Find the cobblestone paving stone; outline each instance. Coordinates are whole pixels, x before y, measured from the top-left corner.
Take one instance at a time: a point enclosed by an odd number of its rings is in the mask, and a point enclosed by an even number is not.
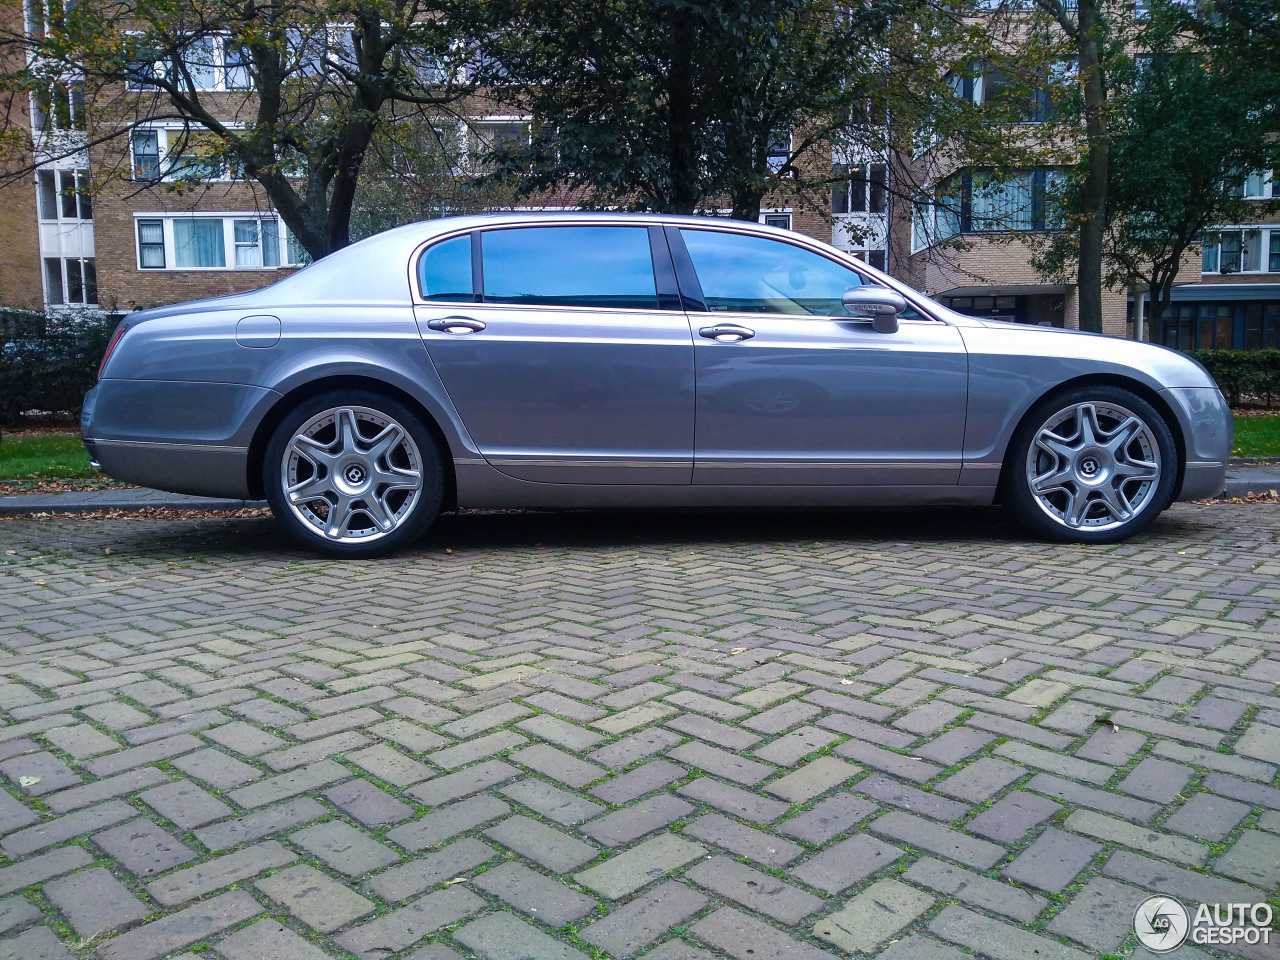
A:
[[[1276,900],[1280,860],[1280,508],[1268,505],[1178,505],[1139,541],[1100,549],[1029,542],[988,512],[856,515],[477,515],[445,518],[413,552],[377,562],[326,562],[289,549],[269,520],[1,520],[0,536],[0,958],[318,960],[614,958],[780,960],[858,955],[891,959],[1144,957],[1130,929],[1134,907],[1152,892],[1207,902]],[[1275,945],[1239,948],[1246,958],[1280,958]],[[1187,947],[1174,957],[1227,956]]]

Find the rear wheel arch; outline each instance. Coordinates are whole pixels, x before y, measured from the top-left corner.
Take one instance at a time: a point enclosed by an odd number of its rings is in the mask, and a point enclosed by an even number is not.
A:
[[[263,472],[266,449],[276,429],[285,417],[300,404],[326,393],[345,390],[372,392],[385,396],[405,406],[415,413],[433,434],[439,448],[443,453],[442,461],[445,475],[443,510],[454,510],[457,503],[456,479],[450,445],[437,419],[416,397],[393,385],[375,378],[356,375],[342,375],[317,379],[298,386],[283,395],[268,411],[259,423],[249,448],[246,469],[250,493],[253,499],[262,499],[265,494],[263,486]]]

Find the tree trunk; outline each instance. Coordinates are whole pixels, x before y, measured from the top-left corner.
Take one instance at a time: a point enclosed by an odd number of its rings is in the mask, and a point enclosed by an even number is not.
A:
[[[731,218],[751,222],[758,222],[760,217],[760,211],[763,195],[761,191],[754,188],[741,187],[734,189],[732,196],[732,205]]]
[[[673,4],[668,21],[668,40],[671,59],[667,96],[669,149],[668,153],[670,184],[669,209],[663,212],[690,215],[695,212],[700,198],[698,167],[700,160],[695,137],[693,114],[695,41],[693,17]]]
[[[1079,69],[1083,84],[1087,154],[1087,169],[1082,198],[1078,269],[1079,329],[1094,332],[1102,332],[1102,289],[1104,236],[1106,217],[1110,150],[1107,119],[1107,92],[1101,59],[1100,25],[1098,21],[1099,0],[1079,0],[1077,46],[1079,57]]]

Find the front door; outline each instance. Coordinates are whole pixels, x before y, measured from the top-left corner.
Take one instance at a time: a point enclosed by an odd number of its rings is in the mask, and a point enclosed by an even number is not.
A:
[[[682,228],[675,249],[686,278],[691,267],[699,289],[690,297],[706,311],[690,312],[695,344],[697,418],[694,480],[696,484],[845,485],[951,485],[957,483],[961,463],[967,400],[967,356],[958,330],[910,309],[894,334],[882,334],[844,312],[840,297],[848,288],[867,282],[854,268],[787,240],[714,229]]]
[[[662,231],[641,226],[566,225],[496,228],[455,237],[428,248],[419,261],[420,301],[414,309],[427,350],[466,428],[488,462],[506,475],[526,480],[559,483],[644,483],[687,484],[691,481],[694,425],[693,350],[688,322],[674,294],[674,276]]]

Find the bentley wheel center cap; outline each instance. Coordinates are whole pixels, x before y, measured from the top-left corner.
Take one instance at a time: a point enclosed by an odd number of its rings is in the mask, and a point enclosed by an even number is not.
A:
[[[1095,459],[1091,457],[1081,461],[1080,466],[1080,471],[1083,476],[1088,477],[1093,477],[1099,472],[1099,462]]]
[[[346,478],[349,483],[353,485],[360,485],[365,479],[365,471],[363,467],[353,464],[346,469]]]

